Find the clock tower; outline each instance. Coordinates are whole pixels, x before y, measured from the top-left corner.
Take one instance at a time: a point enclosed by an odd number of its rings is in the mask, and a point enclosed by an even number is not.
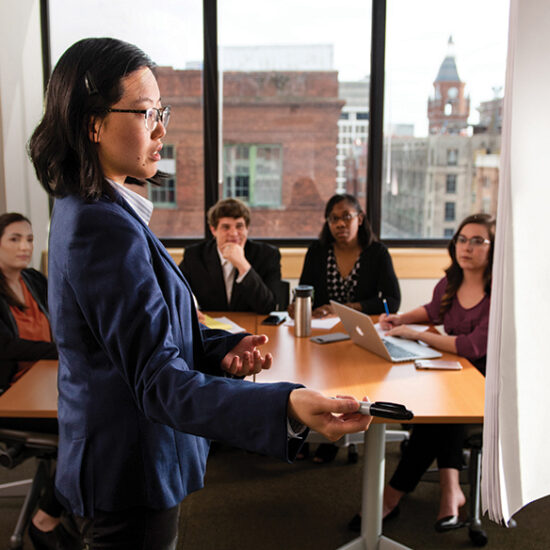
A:
[[[448,49],[447,54],[442,63],[434,83],[434,96],[428,99],[429,132],[431,135],[438,134],[464,134],[467,126],[467,120],[469,115],[470,99],[464,96],[465,83],[460,80],[457,70],[452,35],[448,41]]]

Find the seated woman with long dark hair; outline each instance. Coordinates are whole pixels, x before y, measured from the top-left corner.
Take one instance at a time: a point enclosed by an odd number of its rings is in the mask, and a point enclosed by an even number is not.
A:
[[[300,280],[300,285],[310,285],[314,287],[313,317],[324,317],[333,313],[330,304],[331,299],[368,314],[378,314],[384,312],[384,298],[391,313],[398,310],[401,299],[399,285],[388,250],[375,236],[356,197],[349,194],[336,194],[329,199],[325,208],[325,221],[318,240],[309,247],[305,258]],[[331,444],[320,444],[313,460],[318,463],[330,462],[336,455],[339,448]],[[294,311],[292,303],[289,307],[289,314],[293,315]],[[306,446],[303,454],[307,454]]]
[[[0,216],[0,392],[4,390],[27,370],[33,362],[42,359],[57,359],[57,349],[52,341],[47,312],[47,280],[39,271],[28,268],[33,253],[33,236],[30,221],[19,213],[7,213]]]
[[[47,280],[40,272],[28,267],[33,253],[33,235],[31,223],[25,216],[17,213],[0,214],[0,392],[4,391],[30,368],[34,362],[43,359],[57,359],[57,348],[52,340],[48,316],[47,293]],[[40,501],[39,509],[31,521],[29,535],[36,549],[43,550],[63,548],[70,548],[70,538],[60,523],[62,507],[54,496],[53,479]],[[0,427],[52,433],[57,433],[57,421],[49,419],[1,418]]]
[[[433,347],[445,351],[455,353],[468,359],[485,375],[495,226],[495,219],[488,214],[475,214],[464,219],[447,247],[452,263],[445,271],[446,276],[437,283],[430,303],[403,314],[380,315],[380,325],[391,335],[413,340],[420,340]],[[464,505],[466,500],[459,483],[459,472],[462,466],[462,452],[466,426],[459,424],[419,424],[413,426],[411,437],[395,472],[384,492],[383,517],[394,517],[398,512],[398,504],[404,494],[412,492],[431,463],[437,458],[439,471],[441,494],[439,511],[435,525],[437,532],[446,531],[460,526],[459,509]],[[446,334],[434,333],[429,331],[419,332],[406,325],[417,323],[443,324]],[[350,524],[352,530],[360,530],[360,519],[357,515]]]
[[[312,285],[314,289],[313,317],[322,317],[333,313],[329,302],[331,299],[368,314],[378,314],[384,312],[383,298],[386,300],[390,313],[398,310],[401,298],[399,284],[393,268],[391,257],[386,247],[377,240],[356,197],[349,194],[336,194],[330,198],[325,207],[325,221],[318,240],[308,248],[300,278],[300,284]],[[292,304],[288,311],[293,314]]]

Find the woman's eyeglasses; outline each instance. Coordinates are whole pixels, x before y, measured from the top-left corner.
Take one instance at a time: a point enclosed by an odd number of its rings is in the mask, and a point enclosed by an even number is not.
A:
[[[120,113],[133,113],[144,114],[146,128],[151,132],[155,129],[159,121],[160,120],[165,128],[167,127],[170,119],[171,108],[170,106],[166,106],[160,109],[156,108],[151,108],[142,110],[124,109],[119,109],[113,108],[109,109],[109,112]]]
[[[462,235],[458,235],[455,240],[456,244],[465,245],[468,243],[473,247],[480,247],[486,244],[490,244],[491,240],[483,238],[479,236],[475,236],[469,239]]]
[[[349,223],[351,220],[359,215],[360,214],[356,212],[354,213],[347,212],[342,215],[343,216],[339,216],[332,214],[327,217],[327,222],[330,224],[335,224],[339,222],[341,220],[345,222],[345,223]]]

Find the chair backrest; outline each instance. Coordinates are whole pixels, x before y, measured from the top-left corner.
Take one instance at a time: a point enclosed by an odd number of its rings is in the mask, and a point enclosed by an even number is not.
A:
[[[290,282],[286,280],[281,280],[277,294],[276,299],[277,297],[277,311],[285,311],[288,307],[289,303],[290,291]]]

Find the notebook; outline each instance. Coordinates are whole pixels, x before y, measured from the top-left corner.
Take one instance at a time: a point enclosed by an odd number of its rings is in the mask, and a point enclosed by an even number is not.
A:
[[[442,353],[429,347],[414,341],[388,336],[381,337],[369,316],[352,308],[331,300],[331,304],[335,313],[339,316],[346,331],[350,336],[353,342],[371,352],[392,362],[403,362],[418,359],[427,359],[441,357]]]

